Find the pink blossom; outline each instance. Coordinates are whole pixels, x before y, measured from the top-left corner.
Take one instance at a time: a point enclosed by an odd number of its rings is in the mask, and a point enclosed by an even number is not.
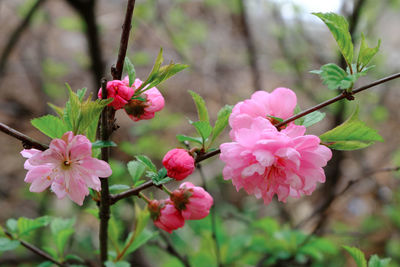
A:
[[[194,171],[195,166],[195,162],[193,157],[185,150],[176,148],[169,151],[163,158],[162,163],[167,170],[167,176],[178,180],[183,180]]]
[[[264,91],[258,91],[253,94],[250,99],[237,103],[233,109],[229,119],[229,123],[232,129],[230,133],[231,138],[235,140],[234,129],[243,128],[243,127],[248,128],[252,122],[252,118],[261,117],[267,119],[273,123],[277,122],[274,119],[268,116],[277,117],[282,119],[286,119],[292,116],[297,103],[297,98],[295,93],[291,90],[287,88],[276,88],[273,92],[269,93]],[[288,125],[294,125],[292,122]]]
[[[320,140],[317,136],[309,135],[304,135],[305,131],[305,127],[292,124],[280,132],[272,125],[270,121],[262,117],[256,117],[247,122],[244,127],[233,128],[234,142],[225,143],[220,146],[221,152],[220,158],[226,164],[223,170],[223,176],[225,180],[231,180],[238,190],[242,188],[249,194],[253,194],[258,198],[263,198],[265,204],[269,204],[275,194],[278,196],[278,200],[285,202],[288,196],[299,198],[302,194],[309,195],[315,190],[317,181],[321,183],[325,182],[325,176],[323,168],[332,155],[330,149],[320,144]],[[288,112],[285,116],[291,116]],[[244,126],[240,124],[237,126]]]
[[[30,189],[31,192],[41,192],[50,186],[52,191],[61,199],[67,195],[70,199],[80,205],[82,205],[84,199],[89,193],[88,187],[98,191],[102,190],[99,177],[106,177],[110,176],[112,172],[110,166],[104,161],[92,157],[92,144],[84,135],[75,135],[71,132],[66,132],[61,139],[53,139],[50,144],[49,149],[42,152],[34,149],[24,150],[20,153],[27,158],[24,166],[28,171],[24,181],[31,184]]]
[[[179,189],[173,191],[170,197],[174,204],[177,209],[180,210],[182,215],[185,220],[197,220],[205,218],[209,213],[211,207],[213,203],[213,199],[209,193],[205,191],[202,187],[198,187],[189,182],[186,182],[180,185]]]
[[[151,216],[155,225],[159,228],[164,230],[169,233],[172,233],[172,231],[177,229],[183,227],[185,223],[185,221],[180,212],[178,211],[170,200],[164,200],[160,201],[156,200],[151,200],[148,206],[149,211],[150,209]]]
[[[114,98],[114,100],[108,105],[111,106],[117,110],[122,108],[129,102],[132,97],[134,93],[134,89],[126,85],[126,83],[122,81],[118,80],[115,80],[107,82],[107,97],[110,98]],[[100,87],[98,94],[98,98],[102,99],[102,90]]]
[[[152,119],[155,115],[155,113],[163,109],[165,103],[164,99],[162,95],[156,87],[154,87],[147,90],[138,96],[143,99],[131,99],[128,104],[123,107],[129,116],[133,121],[146,120]],[[132,86],[133,90],[136,91],[142,84],[142,80],[136,79]],[[125,84],[129,84],[128,81],[128,77],[125,77],[123,81]]]

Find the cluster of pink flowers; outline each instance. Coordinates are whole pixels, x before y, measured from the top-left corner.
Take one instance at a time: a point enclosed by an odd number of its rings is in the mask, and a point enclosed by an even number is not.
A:
[[[167,173],[168,177],[173,178],[176,180],[182,180],[191,174],[192,174],[195,168],[195,161],[193,157],[185,150],[176,148],[169,151],[164,157],[162,161],[163,166],[167,169]]]
[[[101,185],[99,177],[108,177],[112,174],[112,170],[107,162],[92,157],[92,144],[84,135],[75,135],[71,132],[66,132],[61,139],[53,139],[50,144],[49,149],[42,151],[34,149],[25,149],[20,153],[27,159],[23,167],[28,171],[24,181],[31,184],[30,189],[31,192],[41,192],[50,186],[52,190],[60,200],[66,196],[79,205],[82,205],[84,199],[89,193],[88,187],[97,191],[101,191]]]
[[[225,143],[220,146],[221,152],[220,159],[226,164],[223,170],[223,176],[225,180],[231,180],[238,190],[242,188],[249,194],[253,194],[258,198],[263,198],[265,205],[269,204],[276,193],[279,201],[285,202],[288,196],[299,198],[302,194],[309,195],[315,190],[317,182],[325,183],[325,176],[323,168],[332,155],[330,149],[320,144],[320,139],[313,135],[305,135],[306,127],[290,123],[281,131],[273,125],[278,121],[274,118],[288,119],[292,115],[298,101],[294,92],[286,88],[277,88],[271,93],[260,91],[255,92],[250,99],[240,102],[235,106],[229,119],[229,123],[232,129],[230,133],[233,142]]]
[[[189,182],[185,182],[176,190],[172,192],[169,199],[161,200],[151,200],[148,205],[154,224],[159,228],[171,233],[175,230],[184,226],[186,220],[197,220],[205,218],[208,214],[213,203],[213,199],[209,193],[205,191],[202,187],[198,187]]]
[[[165,103],[162,95],[156,87],[151,88],[145,91],[141,94],[136,97],[137,98],[132,99],[135,93],[143,83],[140,79],[136,79],[132,85],[133,86],[129,86],[129,79],[127,75],[122,81],[118,80],[109,81],[107,84],[107,94],[108,98],[114,98],[113,102],[108,105],[111,106],[116,110],[120,109],[124,109],[128,115],[133,121],[146,120],[151,119],[155,116],[155,112],[157,112],[163,109]],[[102,92],[101,87],[98,93],[98,98],[102,98]]]

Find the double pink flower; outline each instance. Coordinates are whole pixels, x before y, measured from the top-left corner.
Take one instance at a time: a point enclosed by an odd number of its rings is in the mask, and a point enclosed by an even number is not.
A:
[[[42,151],[34,149],[23,150],[21,153],[27,159],[23,167],[28,170],[24,181],[31,184],[30,189],[31,192],[42,192],[50,186],[52,191],[61,199],[67,196],[79,205],[82,205],[84,199],[89,193],[88,187],[97,191],[101,191],[101,185],[99,177],[109,177],[112,173],[110,166],[104,161],[92,157],[92,144],[84,135],[75,135],[71,132],[66,132],[61,139],[53,139],[50,144],[49,149]]]
[[[162,95],[156,87],[147,90],[138,96],[139,98],[132,99],[137,89],[141,86],[143,82],[139,79],[134,80],[135,81],[130,88],[129,84],[129,79],[127,75],[122,81],[118,80],[109,81],[107,84],[107,98],[114,98],[113,102],[108,105],[112,107],[117,110],[120,109],[124,109],[128,115],[133,121],[146,120],[151,119],[155,116],[155,112],[157,112],[163,109],[165,103]],[[102,90],[100,89],[98,93],[98,97],[102,99]]]
[[[254,93],[250,99],[239,103],[235,106],[229,119],[229,123],[232,129],[230,133],[233,142],[225,143],[220,146],[221,152],[220,158],[226,164],[223,170],[224,180],[231,180],[238,190],[242,188],[249,194],[253,194],[258,198],[263,198],[265,204],[269,204],[275,194],[278,196],[278,200],[285,202],[288,196],[297,197],[310,194],[315,190],[317,182],[325,183],[325,176],[323,168],[332,155],[330,149],[320,144],[320,139],[313,135],[305,135],[306,128],[291,123],[285,128],[279,131],[273,124],[277,122],[275,118],[286,119],[292,115],[297,102],[296,94],[288,88],[277,88],[271,93],[260,91]]]

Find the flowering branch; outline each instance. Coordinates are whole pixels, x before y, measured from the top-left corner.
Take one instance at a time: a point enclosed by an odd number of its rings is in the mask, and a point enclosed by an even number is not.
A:
[[[48,149],[48,145],[43,144],[24,134],[0,122],[0,130],[5,133],[21,141],[22,141],[23,147],[27,149],[34,148],[43,151],[47,149]]]
[[[27,242],[22,240],[18,240],[22,246],[23,246],[34,253],[47,260],[50,261],[59,266],[67,266],[53,258],[48,254],[35,246]],[[13,236],[7,231],[3,229],[4,233],[9,239],[14,240]]]

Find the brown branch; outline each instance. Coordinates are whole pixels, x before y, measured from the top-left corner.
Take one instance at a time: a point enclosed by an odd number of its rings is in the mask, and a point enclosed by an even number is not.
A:
[[[23,246],[37,255],[49,261],[50,261],[59,266],[66,266],[66,265],[58,261],[42,250],[31,244],[27,242],[22,240],[16,239],[12,236],[12,234],[7,231],[3,229],[4,232],[7,237],[12,240],[18,240],[21,244]]]
[[[131,25],[134,8],[135,4],[135,0],[129,0],[127,6],[127,8],[124,22],[122,28],[121,38],[120,41],[120,45],[117,62],[115,67],[112,67],[111,72],[114,80],[121,80],[124,62],[129,39],[129,34],[131,29]]]
[[[43,151],[49,148],[48,145],[43,144],[24,134],[0,122],[0,131],[1,131],[21,141],[22,141],[23,147],[26,149],[34,148]]]
[[[5,71],[5,67],[8,60],[8,57],[11,55],[12,51],[16,46],[16,45],[24,31],[26,30],[29,25],[32,18],[40,6],[42,4],[46,1],[44,0],[37,0],[32,6],[30,10],[28,12],[25,17],[15,29],[11,34],[11,37],[9,38],[7,43],[4,49],[1,54],[0,59],[0,80],[3,75]]]

